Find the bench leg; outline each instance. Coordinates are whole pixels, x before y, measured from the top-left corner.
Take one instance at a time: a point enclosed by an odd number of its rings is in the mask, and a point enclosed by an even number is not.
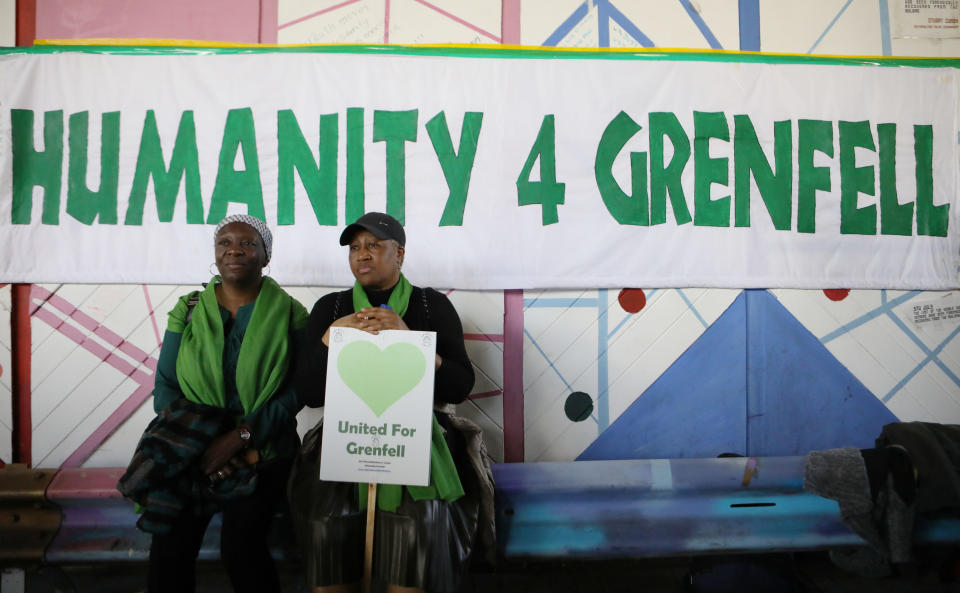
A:
[[[4,568],[2,572],[2,579],[0,579],[0,591],[7,593],[24,593],[25,587],[25,571],[21,568]]]

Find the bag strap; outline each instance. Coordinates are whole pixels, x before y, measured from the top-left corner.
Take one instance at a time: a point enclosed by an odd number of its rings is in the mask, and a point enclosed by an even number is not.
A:
[[[186,320],[185,325],[190,323],[194,307],[198,304],[200,296],[200,291],[193,291],[188,298],[186,303],[187,309]]]
[[[420,289],[423,304],[425,313],[425,320],[429,327],[430,317],[430,311],[428,303],[426,294],[427,288]]]
[[[341,298],[344,292],[338,292],[335,301],[335,306],[334,306],[332,323],[339,319],[339,315],[341,304]]]

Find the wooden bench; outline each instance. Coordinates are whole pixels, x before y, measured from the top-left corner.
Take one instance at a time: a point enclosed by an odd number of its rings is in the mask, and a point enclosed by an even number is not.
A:
[[[59,507],[63,512],[62,525],[46,550],[44,560],[49,563],[80,563],[106,561],[144,561],[148,559],[151,536],[137,529],[136,524],[138,517],[131,502],[123,498],[115,485],[124,472],[124,468],[103,468],[99,469],[63,469],[58,472],[46,490],[47,499]],[[271,550],[277,560],[289,560],[298,554],[286,514],[282,515],[271,533]],[[204,538],[199,555],[200,560],[219,559],[219,537],[221,522],[219,513],[211,521]]]
[[[802,490],[804,456],[751,458],[600,461],[494,464],[499,556],[511,560],[546,559],[611,559],[834,549],[865,545],[841,520],[838,503]],[[35,504],[60,511],[59,528],[34,560],[51,564],[146,561],[151,537],[137,529],[133,506],[114,489],[122,468],[95,469],[28,470],[47,479],[44,500]],[[919,544],[960,543],[960,518],[918,519],[914,541]],[[280,521],[272,536],[271,548],[276,559],[291,560],[299,555],[287,522]],[[217,559],[220,522],[217,516],[208,530],[199,558]],[[0,470],[0,492],[44,480],[10,480],[6,468]],[[0,494],[0,501],[18,499],[9,492]],[[50,536],[49,516],[41,528]]]
[[[782,457],[635,460],[501,464],[495,466],[498,545],[504,558],[630,558],[834,549],[866,545],[863,540],[842,522],[837,502],[803,491],[804,456]],[[960,518],[930,520],[918,519],[914,541],[923,544],[960,543]]]

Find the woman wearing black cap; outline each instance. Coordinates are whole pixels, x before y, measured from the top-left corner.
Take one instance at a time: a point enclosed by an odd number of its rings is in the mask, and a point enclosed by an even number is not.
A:
[[[342,232],[340,244],[349,246],[349,264],[356,281],[353,289],[327,294],[317,301],[310,315],[303,349],[298,359],[295,387],[309,407],[324,405],[330,327],[350,327],[374,333],[384,330],[417,330],[437,332],[434,391],[435,415],[443,431],[447,451],[432,451],[432,455],[450,455],[455,466],[454,487],[439,486],[434,498],[414,498],[406,487],[394,501],[378,497],[373,567],[373,579],[387,585],[389,591],[425,590],[434,592],[458,590],[476,538],[479,522],[485,544],[492,543],[492,477],[478,426],[453,414],[453,405],[467,399],[474,382],[474,373],[464,345],[461,321],[447,297],[432,289],[412,286],[400,271],[405,257],[405,232],[399,221],[384,213],[366,213]],[[357,484],[320,481],[316,478],[319,466],[321,429],[319,425],[306,435],[291,476],[289,493],[295,527],[305,551],[308,584],[316,591],[355,591],[362,574],[365,514],[359,509]]]

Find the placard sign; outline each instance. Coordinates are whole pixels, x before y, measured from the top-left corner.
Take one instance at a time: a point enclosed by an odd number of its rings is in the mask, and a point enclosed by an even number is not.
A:
[[[327,374],[320,479],[331,481],[383,483],[425,486],[429,484],[429,474],[436,337],[435,332],[405,331],[383,331],[376,335],[350,328],[331,327]]]

